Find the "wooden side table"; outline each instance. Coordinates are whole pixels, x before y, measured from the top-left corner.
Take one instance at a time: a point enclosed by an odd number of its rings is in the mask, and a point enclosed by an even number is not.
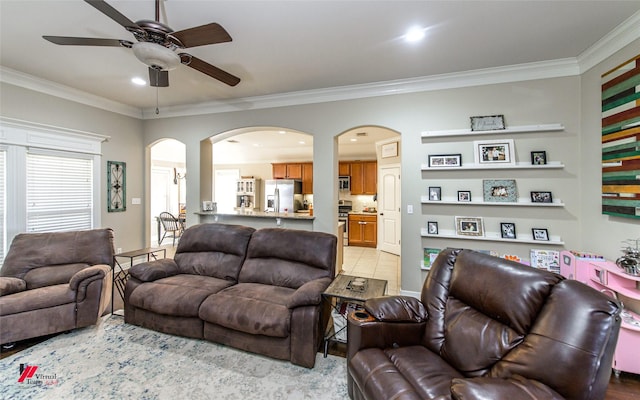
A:
[[[367,299],[384,296],[387,288],[387,281],[378,279],[360,277],[348,275],[338,275],[329,286],[322,294],[324,300],[328,301],[333,309],[346,321],[346,316],[341,313],[339,308],[339,304],[344,301],[359,304],[363,304]],[[329,328],[325,329],[324,346],[324,357],[326,357],[328,352],[328,347],[331,342],[346,343],[346,340],[342,340],[337,337],[339,333],[346,329],[346,323],[341,329]]]
[[[157,260],[162,252],[162,258],[166,258],[166,248],[145,248],[116,254],[114,256],[114,261],[112,269],[112,295],[111,314],[114,315],[114,303],[113,299],[114,295],[114,287],[117,287],[119,294],[123,301],[124,301],[125,288],[126,282],[129,276],[128,270],[125,270],[117,258],[125,258],[129,260],[129,267],[134,266],[134,259],[139,257],[146,256],[146,263],[152,260]],[[119,270],[116,279],[116,265]]]

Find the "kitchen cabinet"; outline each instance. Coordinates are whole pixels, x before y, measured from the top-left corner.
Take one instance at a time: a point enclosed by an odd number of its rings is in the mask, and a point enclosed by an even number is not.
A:
[[[377,161],[355,161],[350,163],[351,191],[351,195],[372,195],[377,193]]]
[[[349,232],[348,241],[350,246],[371,247],[375,248],[377,245],[377,215],[353,214],[349,214],[348,221],[349,226],[348,231]]]
[[[272,164],[272,171],[273,179],[302,179],[302,163],[279,163],[275,164]]]
[[[297,163],[272,163],[272,173],[273,179],[294,179],[302,181],[302,194],[313,194],[313,163],[309,162],[301,162]]]
[[[351,171],[350,167],[351,163],[349,162],[339,162],[339,171],[338,175],[341,176],[349,176],[351,175]]]

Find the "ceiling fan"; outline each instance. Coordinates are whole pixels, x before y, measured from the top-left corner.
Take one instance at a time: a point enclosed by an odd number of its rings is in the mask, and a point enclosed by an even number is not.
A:
[[[174,31],[168,26],[160,22],[160,7],[159,0],[155,0],[155,20],[142,20],[133,22],[103,0],[84,0],[89,4],[122,26],[136,37],[137,42],[117,39],[75,37],[53,36],[43,36],[43,38],[55,44],[62,45],[124,47],[132,49],[136,57],[149,67],[149,74],[150,86],[157,87],[169,87],[168,71],[175,69],[181,64],[188,66],[228,85],[234,86],[241,82],[239,78],[196,57],[184,52],[180,52],[182,49],[233,41],[231,37],[223,27],[216,23],[211,23],[179,31]]]

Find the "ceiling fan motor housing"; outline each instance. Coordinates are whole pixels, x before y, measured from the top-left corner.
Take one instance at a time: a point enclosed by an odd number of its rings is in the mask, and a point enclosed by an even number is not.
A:
[[[167,71],[175,69],[180,63],[180,57],[175,52],[168,48],[156,43],[144,42],[133,43],[132,49],[136,57],[145,64],[150,67],[158,70]]]

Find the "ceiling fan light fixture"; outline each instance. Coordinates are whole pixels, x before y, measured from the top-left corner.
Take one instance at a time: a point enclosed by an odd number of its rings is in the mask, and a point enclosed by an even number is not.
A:
[[[144,42],[133,43],[132,49],[136,57],[142,62],[152,68],[167,71],[177,68],[180,63],[180,57],[172,50],[156,43]]]

